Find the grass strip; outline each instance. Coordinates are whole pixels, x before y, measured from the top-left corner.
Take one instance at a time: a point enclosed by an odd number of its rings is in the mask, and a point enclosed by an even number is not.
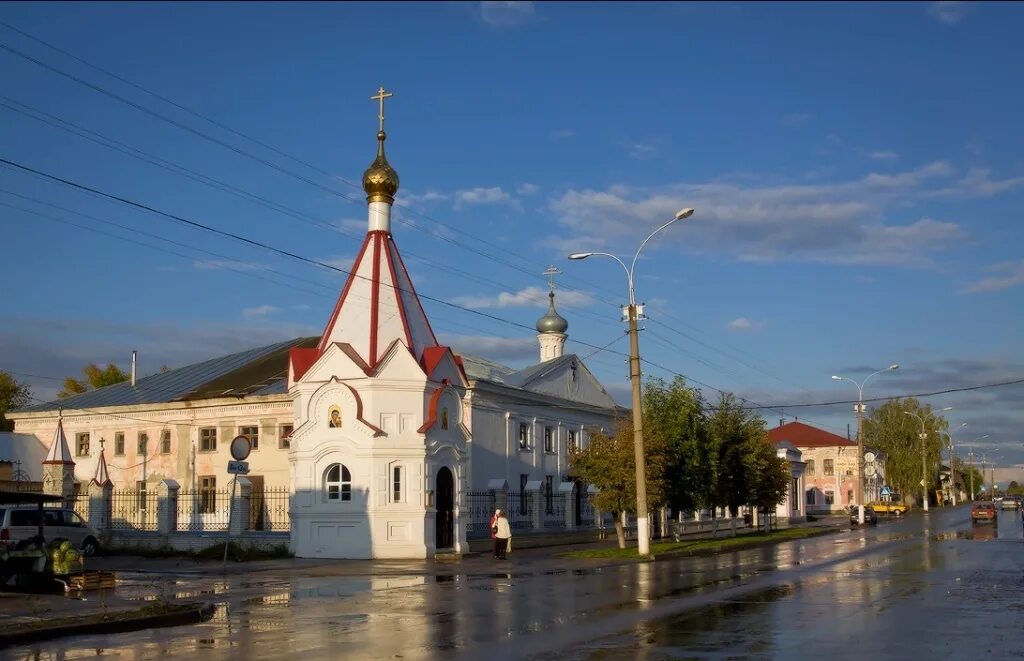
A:
[[[651,557],[671,555],[686,555],[702,553],[714,553],[752,547],[770,543],[778,543],[815,536],[834,531],[830,528],[801,528],[780,529],[769,533],[757,532],[740,534],[735,537],[708,538],[679,541],[656,542],[651,544]],[[639,559],[635,545],[624,549],[616,548],[607,548],[572,551],[564,553],[559,557],[582,559]]]

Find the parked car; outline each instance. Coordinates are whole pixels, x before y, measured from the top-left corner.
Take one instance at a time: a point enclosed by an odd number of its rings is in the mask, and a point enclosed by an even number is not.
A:
[[[866,506],[864,513],[864,523],[870,525],[874,525],[878,523],[878,518],[876,512],[870,506]],[[852,525],[859,525],[859,515],[857,506],[852,506],[851,508],[850,521]]]
[[[997,522],[997,513],[993,502],[978,502],[972,507],[971,518],[973,523],[990,522]]]
[[[48,507],[43,509],[43,536],[46,543],[58,539],[66,539],[82,550],[83,555],[90,556],[100,551],[100,534],[87,524],[76,512],[70,509]],[[0,544],[14,548],[37,537],[39,529],[39,509],[35,506],[16,506],[0,506]]]
[[[885,513],[897,516],[901,516],[906,513],[907,507],[900,498],[889,501],[873,501],[867,505],[877,514]]]
[[[1020,507],[1021,503],[1021,500],[1019,496],[1007,496],[1002,499],[1000,506],[1002,510],[1014,510]]]

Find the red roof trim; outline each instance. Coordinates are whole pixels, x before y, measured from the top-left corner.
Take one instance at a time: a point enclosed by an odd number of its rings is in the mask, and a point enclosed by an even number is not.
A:
[[[371,290],[371,304],[369,350],[369,363],[371,367],[376,367],[378,360],[377,348],[380,298],[380,286],[381,232],[372,232],[374,249],[373,256]]]
[[[360,265],[370,241],[372,233],[368,233],[350,272],[349,276],[336,304],[325,330],[317,347],[317,351],[322,354],[328,345],[330,337],[344,302],[353,282],[357,276]]]
[[[340,382],[341,384],[346,386],[351,392],[356,402],[356,416],[359,421],[374,431],[374,437],[386,435],[384,431],[378,427],[370,423],[363,418],[363,407],[361,399],[357,391],[350,385],[344,382]]]
[[[439,387],[432,393],[428,408],[427,420],[423,424],[417,431],[419,433],[425,433],[437,422],[437,407],[441,396],[450,383],[445,379]]]
[[[292,378],[294,382],[298,382],[317,360],[321,354],[318,348],[292,348],[289,353],[289,359],[292,371]]]
[[[415,347],[405,308],[400,291],[399,284],[392,254],[394,243],[389,234],[386,247],[387,253],[387,261],[392,283],[392,292],[396,299],[396,303],[399,310],[401,320],[406,338],[406,343],[415,358],[416,347]]]
[[[428,316],[426,315],[419,298],[412,280],[404,264],[396,245],[394,247],[394,257],[398,264],[401,268],[405,278],[409,285],[409,290],[417,304],[431,338],[433,345],[437,345],[436,335],[434,333],[430,324]],[[394,243],[392,238],[390,242]]]

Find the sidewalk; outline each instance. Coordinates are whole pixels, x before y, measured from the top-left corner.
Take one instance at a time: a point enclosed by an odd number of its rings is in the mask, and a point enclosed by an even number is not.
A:
[[[214,595],[219,600],[248,591],[261,584],[289,578],[347,577],[356,578],[379,578],[417,576],[492,575],[498,573],[511,576],[562,573],[637,562],[639,557],[582,559],[564,556],[568,552],[591,549],[615,548],[614,531],[610,540],[592,543],[516,549],[516,537],[507,560],[496,560],[488,553],[472,554],[425,560],[351,560],[294,558],[245,562],[228,562],[225,573],[219,561],[197,561],[187,557],[154,558],[120,555],[87,559],[87,568],[115,570],[119,584],[114,591],[85,592],[78,598],[61,595],[34,595],[0,592],[0,635],[27,626],[62,626],[71,618],[88,617],[104,622],[140,612],[156,603],[168,605],[205,601]],[[821,529],[822,533],[850,527],[845,517],[828,517],[793,527]],[[711,539],[711,531],[685,535],[684,540]],[[725,539],[732,537],[729,530],[721,530],[714,538]]]

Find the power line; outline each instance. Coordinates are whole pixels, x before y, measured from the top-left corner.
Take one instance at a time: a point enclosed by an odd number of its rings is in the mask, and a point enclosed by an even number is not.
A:
[[[971,391],[1015,385],[1024,383],[1024,378],[1009,381],[935,391],[897,396],[866,398],[859,401],[866,402],[872,402],[887,401],[899,397],[908,397],[921,398],[953,393]],[[854,404],[859,400],[837,400],[827,402],[813,403],[787,404],[768,406],[742,407],[749,410],[762,409],[797,408],[822,407],[844,404]]]

